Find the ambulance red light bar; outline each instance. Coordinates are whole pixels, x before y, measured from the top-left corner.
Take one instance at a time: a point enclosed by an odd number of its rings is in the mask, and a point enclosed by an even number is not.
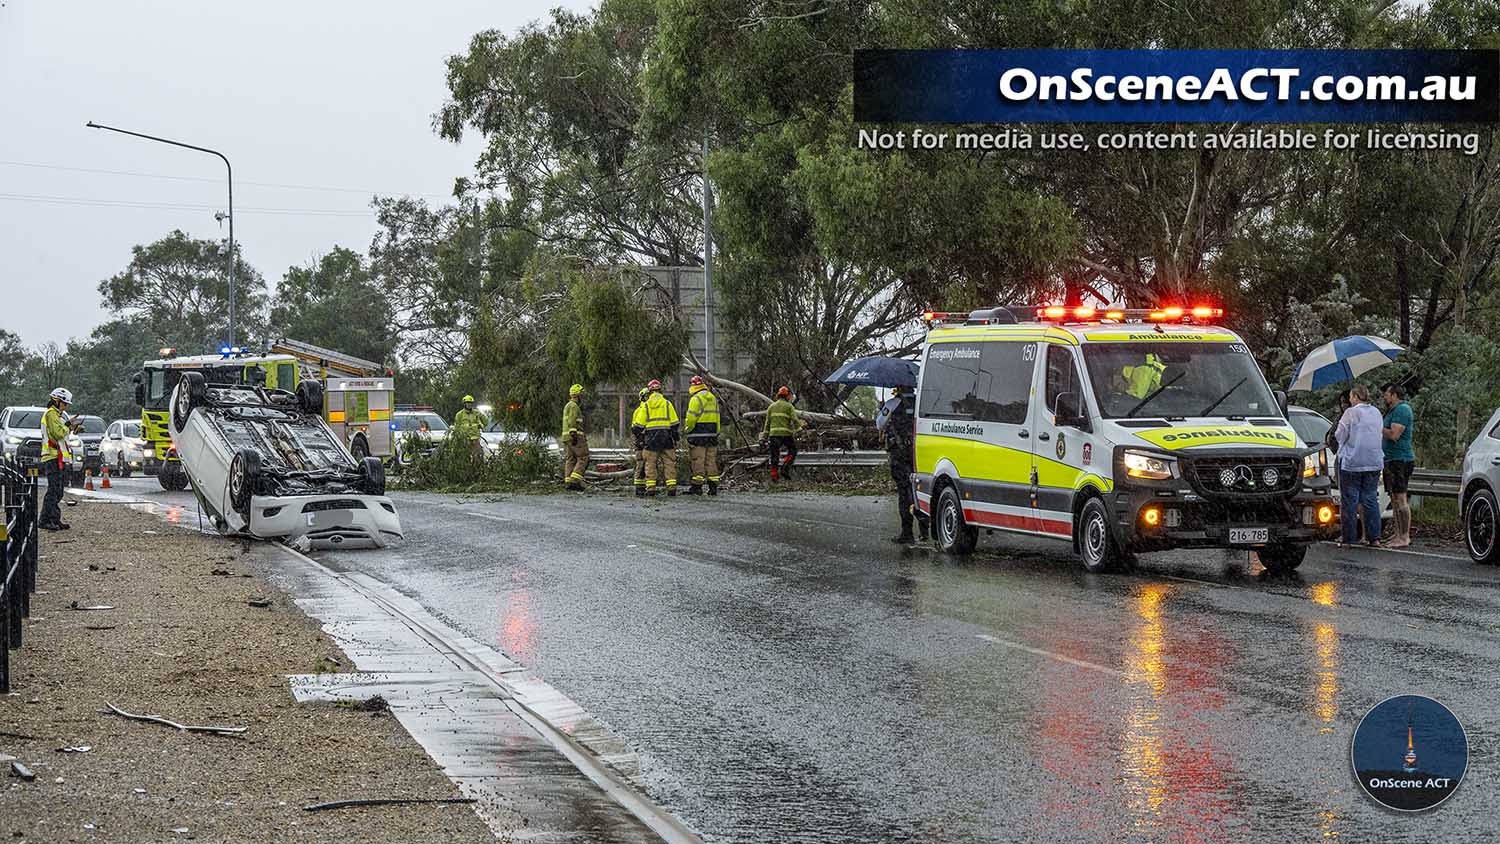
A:
[[[1086,322],[1143,322],[1203,324],[1222,319],[1223,309],[1204,305],[1188,308],[1181,306],[1168,306],[1152,309],[1133,309],[1111,308],[1101,311],[1088,306],[1075,306],[1050,305],[1035,308],[1036,318],[1041,321],[1069,323]]]
[[[922,316],[923,321],[927,323],[966,322],[970,315],[966,313],[926,311]]]

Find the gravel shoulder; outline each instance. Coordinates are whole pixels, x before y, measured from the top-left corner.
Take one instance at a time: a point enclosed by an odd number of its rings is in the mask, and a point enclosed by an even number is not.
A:
[[[285,675],[352,670],[350,660],[289,599],[259,574],[271,548],[179,530],[124,505],[86,500],[64,512],[74,530],[43,536],[38,582],[23,649],[12,652],[13,695],[0,696],[0,753],[16,757],[37,775],[25,783],[0,764],[0,838],[17,842],[294,841],[491,842],[494,835],[468,805],[391,806],[307,813],[303,805],[349,798],[458,798],[458,790],[392,716],[331,705],[298,705],[292,700]],[[107,713],[106,701],[132,713],[157,715],[180,723],[244,726],[240,738],[188,733]],[[87,611],[69,608],[107,604],[114,609]],[[89,752],[60,752],[59,748],[89,746]],[[270,607],[251,607],[250,601],[270,600]]]

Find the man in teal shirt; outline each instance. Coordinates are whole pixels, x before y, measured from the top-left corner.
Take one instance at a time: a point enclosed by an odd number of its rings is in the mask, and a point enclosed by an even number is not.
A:
[[[1384,387],[1384,400],[1388,409],[1383,421],[1383,434],[1384,480],[1386,489],[1390,496],[1396,531],[1386,546],[1396,548],[1410,545],[1411,512],[1408,497],[1408,484],[1415,465],[1412,437],[1414,415],[1410,406],[1404,399],[1404,390],[1400,385],[1392,383]]]

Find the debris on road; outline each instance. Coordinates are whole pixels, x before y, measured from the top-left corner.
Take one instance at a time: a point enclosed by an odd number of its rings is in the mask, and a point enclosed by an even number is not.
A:
[[[472,804],[478,802],[472,798],[380,798],[378,799],[348,799],[304,806],[304,810],[311,812],[359,807],[398,805],[433,804]]]
[[[246,602],[249,606],[257,608],[269,608],[273,603],[267,599],[253,599]]]
[[[248,728],[242,727],[220,726],[204,726],[184,725],[161,717],[150,715],[140,715],[127,712],[115,706],[111,703],[106,702],[107,708],[115,714],[128,719],[156,723],[176,728],[181,731],[233,735],[244,734]]]
[[[24,781],[30,782],[35,780],[35,774],[25,765],[19,761],[12,761],[10,766],[12,775],[18,777]]]
[[[100,605],[82,606],[76,601],[70,602],[70,609],[82,611],[104,611],[116,609],[111,605]]]
[[[93,748],[89,745],[79,745],[77,746],[67,746],[58,748],[56,752],[75,753],[85,753],[90,752]]]

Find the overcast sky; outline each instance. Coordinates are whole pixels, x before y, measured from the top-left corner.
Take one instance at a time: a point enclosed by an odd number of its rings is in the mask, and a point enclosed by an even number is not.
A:
[[[151,242],[177,227],[200,239],[224,237],[212,213],[225,207],[224,166],[212,156],[84,127],[88,120],[222,150],[235,166],[236,239],[246,260],[274,284],[291,265],[306,263],[340,244],[364,253],[376,229],[368,201],[374,193],[423,195],[437,203],[450,195],[454,177],[468,173],[480,147],[472,138],[461,146],[440,140],[431,130],[432,116],[445,99],[444,58],[464,51],[473,33],[492,28],[509,32],[559,6],[583,10],[594,4],[580,0],[445,0],[420,4],[372,0],[261,0],[239,3],[151,0],[0,0],[0,327],[17,333],[28,346],[85,336],[105,318],[96,285],[128,264],[131,246]],[[83,171],[111,171],[174,177],[158,178]]]

